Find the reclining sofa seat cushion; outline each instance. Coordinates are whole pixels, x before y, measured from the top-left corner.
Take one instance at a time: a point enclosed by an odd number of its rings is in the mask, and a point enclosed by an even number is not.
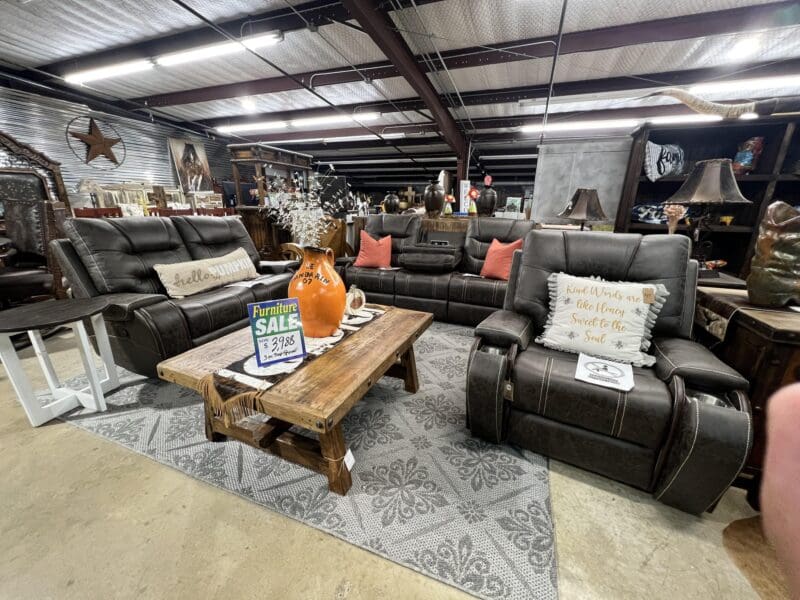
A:
[[[465,241],[464,255],[460,269],[463,273],[454,273],[449,287],[449,320],[470,325],[476,325],[484,318],[503,306],[508,283],[498,279],[487,279],[479,277],[492,241],[496,239],[502,243],[508,243],[523,239],[534,227],[534,223],[529,221],[494,218],[478,218],[470,220]]]
[[[244,249],[257,268],[260,257],[250,236],[240,218],[236,216],[219,217],[211,216],[175,216],[170,218],[187,248],[193,260],[221,257],[239,248]]]
[[[368,216],[365,231],[374,239],[380,239],[390,235],[392,240],[391,265],[395,267],[399,266],[399,256],[403,248],[418,243],[421,227],[421,217],[417,215],[394,215],[381,214]],[[350,265],[345,272],[346,285],[356,285],[366,293],[370,301],[388,304],[393,304],[395,289],[395,271],[356,267]]]
[[[169,264],[189,261],[193,259],[171,219],[155,217],[132,217],[121,219],[104,219],[82,218],[66,219],[64,229],[99,294],[124,293],[163,294],[165,291],[152,265]]]

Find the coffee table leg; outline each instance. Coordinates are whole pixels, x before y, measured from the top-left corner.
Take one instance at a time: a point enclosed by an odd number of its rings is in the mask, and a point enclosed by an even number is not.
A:
[[[221,442],[226,440],[226,436],[213,430],[213,416],[208,402],[204,399],[205,429],[206,438],[212,442]]]
[[[352,480],[350,472],[344,463],[344,457],[346,453],[346,447],[342,428],[341,424],[337,424],[330,432],[320,434],[320,440],[321,452],[327,466],[327,474],[330,490],[341,495],[345,495],[352,485]]]
[[[404,387],[405,391],[412,393],[416,393],[419,388],[419,383],[413,346],[401,357],[401,365],[405,368]]]

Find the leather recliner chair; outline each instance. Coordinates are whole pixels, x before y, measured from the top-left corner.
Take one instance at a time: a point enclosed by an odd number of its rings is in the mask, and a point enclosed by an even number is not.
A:
[[[523,251],[515,253],[505,306],[477,326],[467,372],[467,421],[472,433],[493,442],[509,442],[651,492],[663,502],[694,514],[711,509],[740,471],[750,451],[751,438],[747,380],[691,339],[698,265],[689,259],[689,238],[681,236],[552,231],[529,232]],[[584,277],[597,276],[607,280],[665,284],[670,293],[654,326],[653,351],[657,359],[653,368],[633,368],[635,387],[626,393],[575,380],[577,355],[537,345],[533,340],[543,330],[549,311],[548,276],[556,271]],[[687,393],[687,387],[725,398],[727,407],[707,403]]]

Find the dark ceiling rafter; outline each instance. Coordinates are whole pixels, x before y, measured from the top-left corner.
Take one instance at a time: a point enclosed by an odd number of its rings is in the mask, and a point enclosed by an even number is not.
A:
[[[560,55],[597,51],[633,45],[697,38],[798,24],[800,20],[800,10],[795,0],[784,1],[628,24],[597,29],[564,33]],[[542,43],[554,40],[553,35],[441,52],[448,69],[455,69],[550,57],[552,53],[551,45]],[[273,77],[257,80],[199,88],[149,96],[136,99],[151,106],[165,106],[200,102],[301,89],[297,82],[288,77]],[[339,68],[310,73],[294,74],[293,78],[316,87],[362,81],[362,76],[354,70]],[[388,61],[356,65],[359,72],[373,80],[401,76],[396,67]]]
[[[172,52],[182,51],[204,45],[225,41],[218,31],[211,27],[205,26],[194,29],[117,47],[52,63],[38,68],[61,76],[70,71],[96,68],[125,61],[152,57]],[[312,0],[292,7],[287,7],[253,14],[222,22],[217,25],[231,36],[238,37],[242,34],[248,36],[279,30],[284,33],[316,27],[349,19],[349,14],[339,0]],[[417,4],[426,4],[443,0],[419,0]],[[406,0],[403,7],[407,7],[411,3]]]
[[[395,30],[393,22],[387,12],[383,10],[372,0],[341,0],[345,7],[424,102],[433,117],[441,132],[442,137],[454,151],[459,161],[459,172],[464,176],[468,157],[468,143],[462,131],[448,109],[441,101],[438,93],[401,35]]]
[[[777,76],[800,71],[800,58],[776,62],[738,63],[722,66],[596,79],[587,79],[554,84],[554,97],[642,90],[662,87],[685,86],[711,80],[719,80],[731,75],[741,78]],[[469,106],[511,103],[542,98],[547,92],[547,84],[462,92],[464,103]],[[267,120],[289,120],[334,115],[328,107],[315,108],[199,120],[195,122],[211,127]],[[365,112],[393,113],[398,110],[409,111],[424,109],[424,104],[417,98],[407,98],[386,102],[376,102],[340,105],[341,109],[352,113]],[[446,103],[446,98],[441,96],[442,101]]]

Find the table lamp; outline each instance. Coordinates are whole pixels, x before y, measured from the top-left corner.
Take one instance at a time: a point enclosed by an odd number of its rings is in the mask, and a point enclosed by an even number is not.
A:
[[[607,218],[602,209],[596,189],[578,188],[575,192],[566,208],[556,216],[573,221],[580,222],[582,231],[586,222],[606,221]]]
[[[662,203],[664,206],[677,205],[688,207],[697,206],[701,207],[700,216],[690,219],[688,230],[693,243],[692,257],[698,260],[701,266],[700,277],[719,277],[717,272],[705,268],[705,263],[711,250],[711,243],[700,244],[701,231],[708,226],[708,221],[722,205],[739,205],[752,204],[741,193],[733,172],[731,159],[711,159],[697,162],[689,175],[677,192]]]

